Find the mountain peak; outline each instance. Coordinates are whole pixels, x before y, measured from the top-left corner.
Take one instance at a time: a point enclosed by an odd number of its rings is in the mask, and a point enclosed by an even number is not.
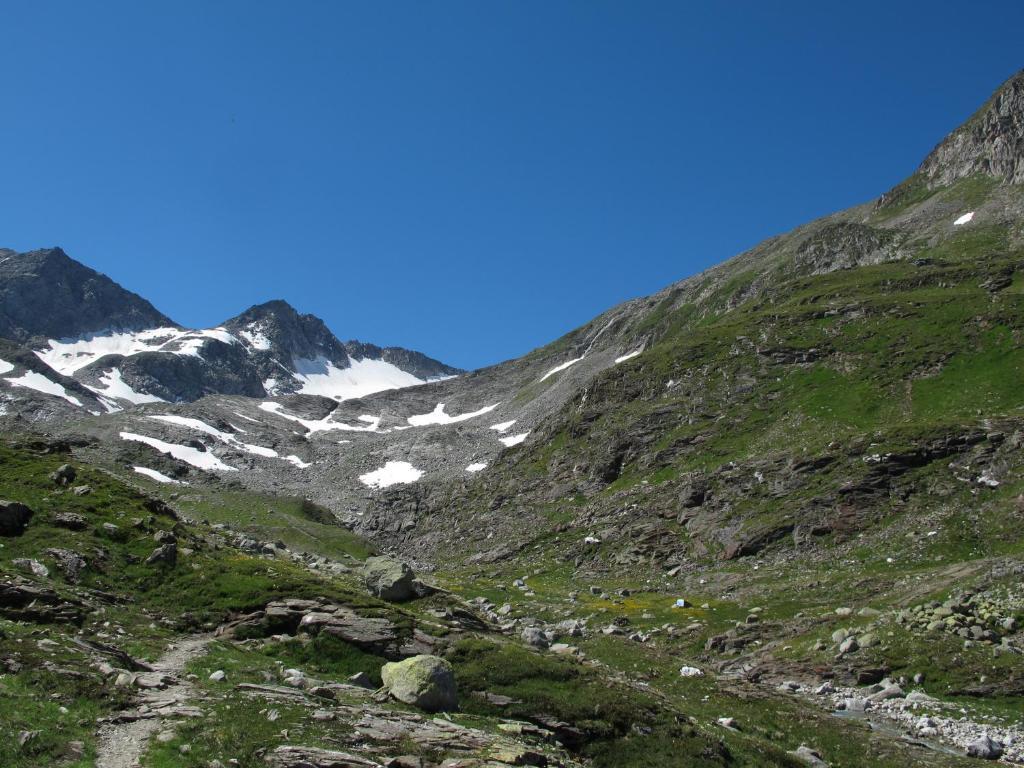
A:
[[[134,331],[149,328],[178,326],[173,321],[154,308],[152,304],[136,294],[123,288],[108,277],[72,259],[59,246],[19,253],[5,249],[0,253],[0,336],[20,341],[36,336],[63,338],[107,330]]]
[[[974,115],[945,139],[925,158],[918,171],[926,180],[929,187],[946,186],[960,179],[977,174],[1000,178],[1009,183],[1024,183],[1024,69],[1007,80]]]

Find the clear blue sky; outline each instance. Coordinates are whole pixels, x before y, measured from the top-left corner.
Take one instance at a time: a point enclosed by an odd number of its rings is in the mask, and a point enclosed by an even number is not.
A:
[[[55,245],[141,294],[183,325],[211,326],[260,301],[279,297],[324,318],[340,337],[413,347],[455,365],[474,367],[516,356],[555,338],[623,299],[648,294],[806,220],[872,198],[911,172],[926,152],[1024,63],[1015,35],[1024,29],[1024,2],[597,2],[53,2],[0,2],[4,63],[0,83],[0,245],[21,249]]]

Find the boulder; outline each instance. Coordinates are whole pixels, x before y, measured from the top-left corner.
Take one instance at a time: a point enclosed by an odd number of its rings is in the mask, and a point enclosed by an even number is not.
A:
[[[48,476],[55,484],[62,486],[67,486],[74,482],[77,475],[76,470],[69,464],[64,464]]]
[[[71,530],[84,530],[87,526],[87,521],[83,516],[75,513],[65,512],[61,512],[54,515],[54,524],[59,527],[65,528]]]
[[[436,656],[418,655],[402,661],[385,664],[381,670],[383,686],[389,694],[398,700],[429,712],[434,712],[455,709],[457,705],[457,695],[454,675],[452,668],[448,662]]]
[[[801,745],[795,750],[787,753],[803,763],[814,768],[827,768],[828,763],[824,761],[820,753],[813,749],[805,745]]]
[[[22,534],[33,514],[32,510],[25,505],[18,502],[8,501],[0,501],[0,536],[18,536]]]
[[[414,599],[417,595],[414,583],[415,575],[412,569],[407,563],[385,556],[367,558],[362,569],[362,578],[367,588],[373,595],[390,602],[402,602]]]
[[[967,745],[966,751],[968,756],[991,760],[997,760],[1002,756],[1003,750],[1003,745],[998,741],[994,740],[986,734]]]
[[[544,649],[548,648],[550,644],[550,640],[542,630],[536,627],[525,627],[522,632],[521,637],[524,642],[529,645],[540,649]]]
[[[174,566],[177,561],[177,546],[173,543],[166,543],[156,548],[146,559],[146,564],[164,564]]]

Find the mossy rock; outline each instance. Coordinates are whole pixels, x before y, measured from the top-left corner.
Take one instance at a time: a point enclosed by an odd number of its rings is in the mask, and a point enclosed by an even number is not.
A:
[[[385,664],[380,671],[384,687],[395,699],[429,712],[434,712],[456,709],[458,704],[454,673],[450,664],[442,658],[428,655],[418,655],[402,661]]]

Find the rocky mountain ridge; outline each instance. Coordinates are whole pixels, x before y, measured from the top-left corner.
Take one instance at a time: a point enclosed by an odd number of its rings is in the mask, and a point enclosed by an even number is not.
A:
[[[150,303],[74,260],[58,248],[19,254],[8,249],[0,254],[0,337],[27,345],[55,374],[50,378],[73,377],[102,399],[108,411],[159,400],[171,402],[194,401],[206,395],[223,394],[257,397],[305,391],[340,399],[459,374],[460,371],[416,352],[396,347],[383,348],[355,341],[342,344],[318,317],[300,314],[283,300],[260,304],[212,329],[187,330],[157,311]]]

